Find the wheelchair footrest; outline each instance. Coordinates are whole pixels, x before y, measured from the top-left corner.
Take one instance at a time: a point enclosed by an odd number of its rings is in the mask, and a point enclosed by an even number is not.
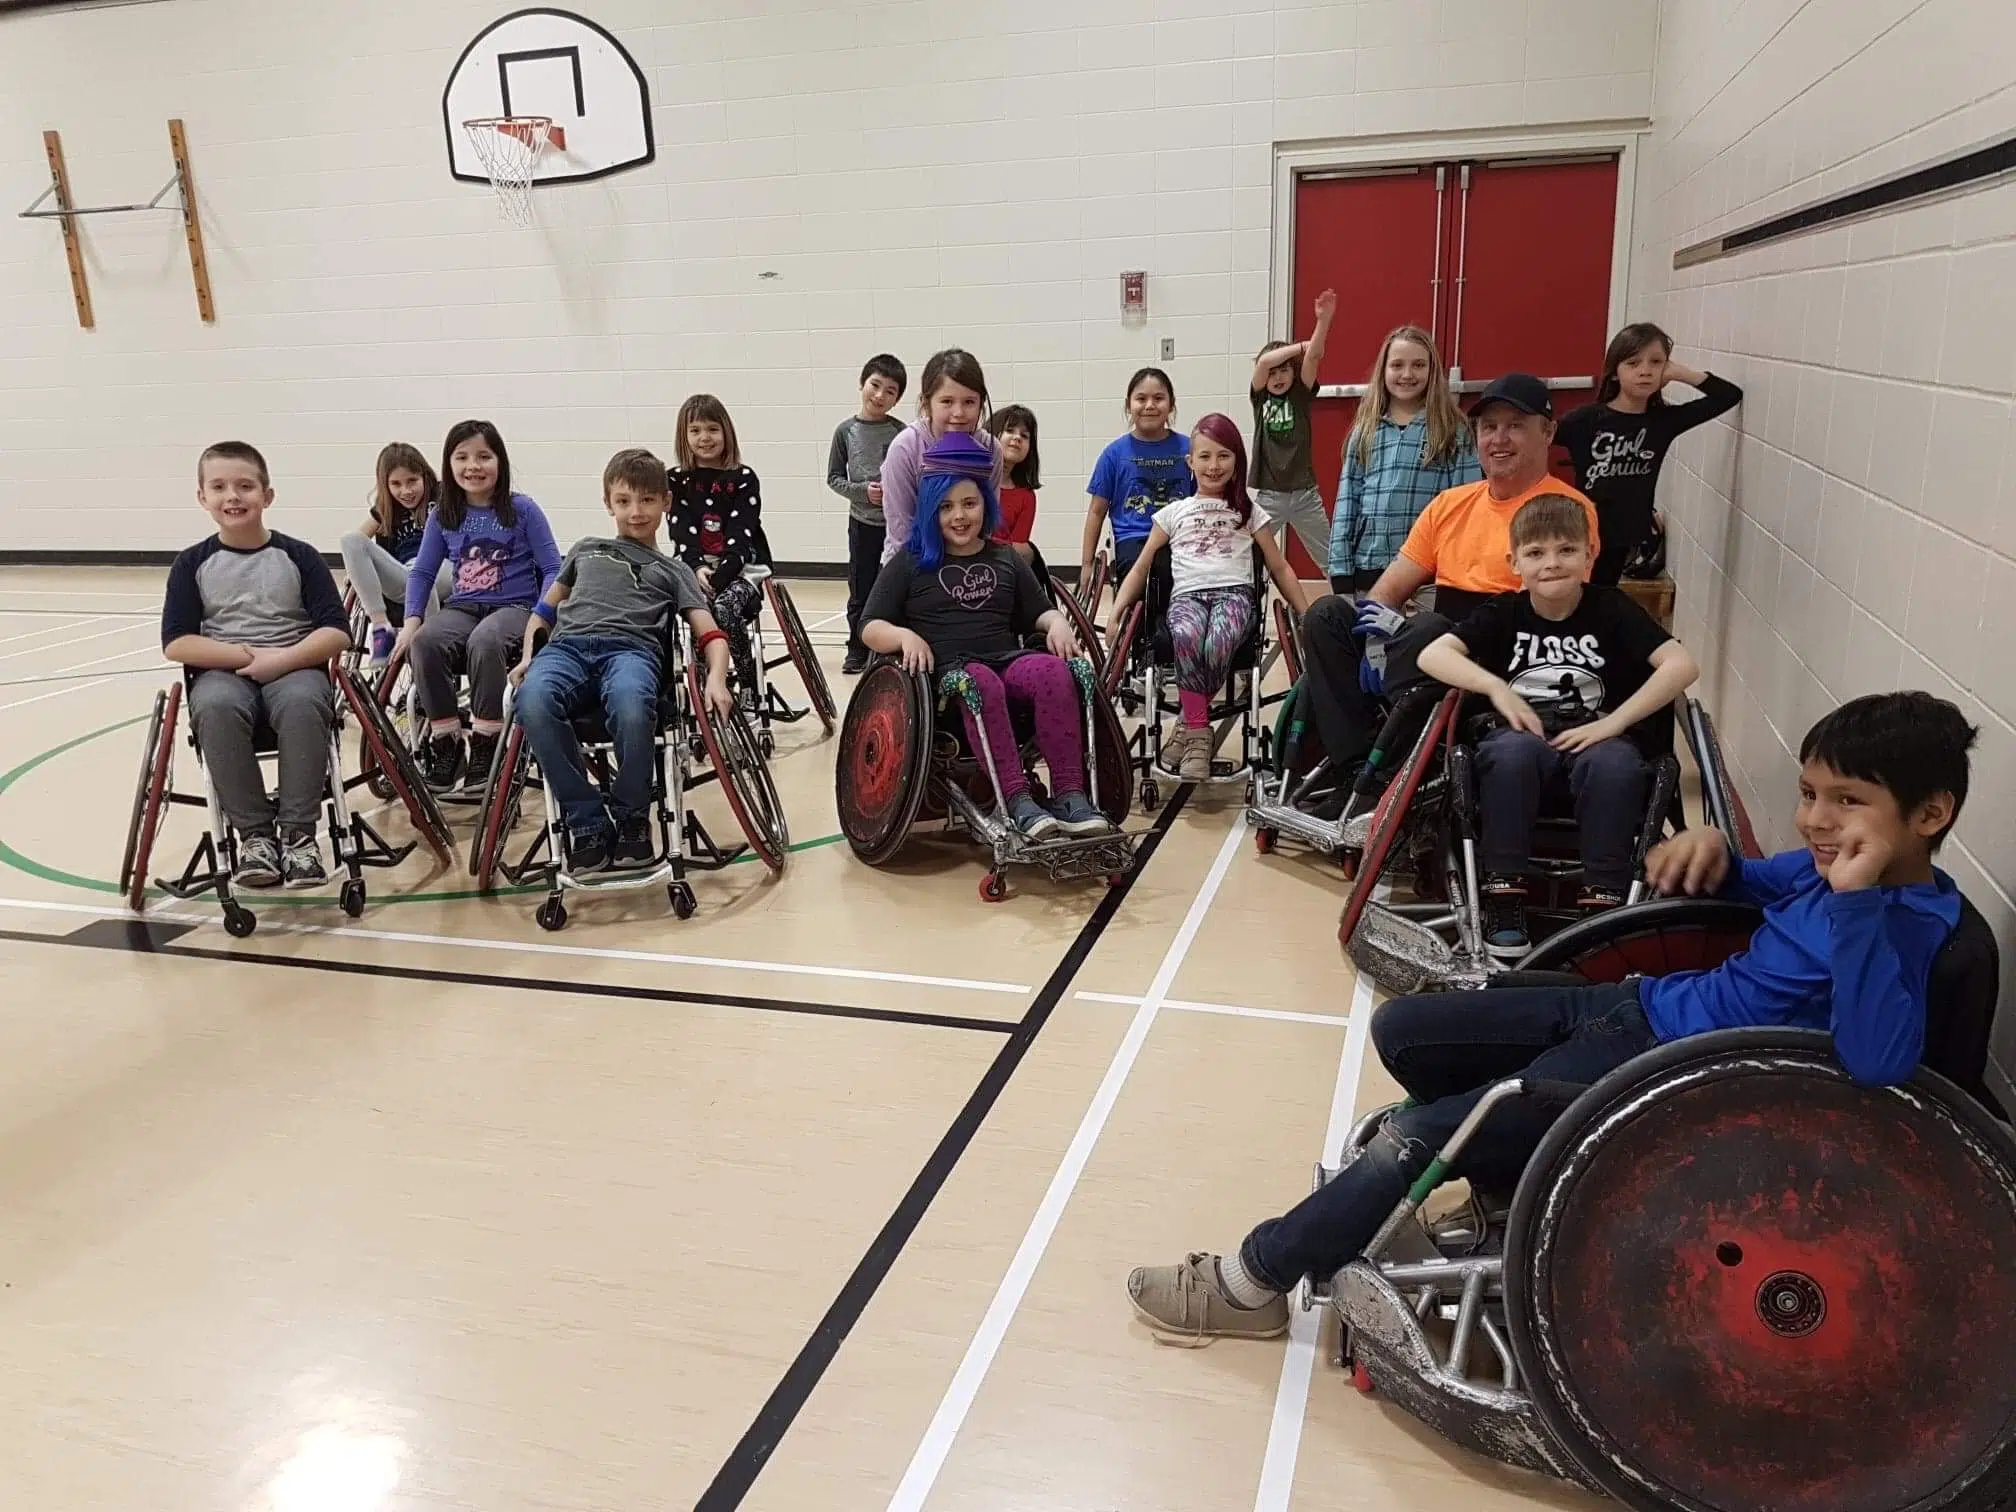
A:
[[[1274,830],[1278,835],[1326,855],[1334,855],[1344,849],[1341,827],[1317,818],[1292,807],[1272,804],[1262,804],[1249,807],[1244,815],[1249,826]]]
[[[1353,962],[1383,988],[1399,995],[1435,989],[1482,986],[1487,972],[1464,963],[1446,941],[1432,929],[1375,903],[1366,904],[1347,946]]]
[[[1052,881],[1062,881],[1121,875],[1133,870],[1140,837],[1122,831],[1107,835],[1026,842],[1010,850],[1003,859],[1008,864],[1027,864],[1041,867]]]

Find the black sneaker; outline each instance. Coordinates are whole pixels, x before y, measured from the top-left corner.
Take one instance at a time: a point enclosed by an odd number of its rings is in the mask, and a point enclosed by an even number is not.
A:
[[[868,661],[868,652],[863,648],[850,648],[845,655],[842,666],[843,675],[854,676],[865,672]]]
[[[315,833],[311,830],[284,833],[279,840],[282,884],[289,889],[303,889],[324,886],[329,880],[320,855]]]
[[[608,864],[611,870],[637,870],[653,866],[657,859],[657,848],[648,816],[636,815],[624,820],[618,829],[613,849]]]
[[[481,789],[487,786],[500,738],[498,734],[471,733],[467,743],[467,764],[464,782],[468,788]]]
[[[436,793],[452,792],[461,781],[466,767],[467,751],[460,732],[427,738],[419,755],[423,779],[429,789]]]
[[[1056,796],[1047,807],[1065,832],[1075,838],[1112,833],[1113,825],[1091,804],[1085,792],[1073,790]]]
[[[1502,960],[1517,960],[1525,955],[1530,945],[1525,910],[1527,892],[1523,879],[1499,874],[1486,877],[1481,896],[1482,927],[1487,951],[1495,958]]]
[[[1040,804],[1026,790],[1015,795],[1007,802],[1007,816],[1015,828],[1025,837],[1032,840],[1039,840],[1058,833],[1061,827],[1057,818]]]
[[[232,877],[237,886],[248,889],[267,889],[280,885],[283,878],[283,860],[278,842],[271,832],[259,831],[240,835],[237,850],[237,863]]]
[[[1620,890],[1591,884],[1583,886],[1578,897],[1578,907],[1585,915],[1609,910],[1623,905],[1626,895]]]
[[[609,866],[611,857],[611,834],[605,826],[589,834],[569,836],[566,847],[570,871],[576,876],[603,870]]]

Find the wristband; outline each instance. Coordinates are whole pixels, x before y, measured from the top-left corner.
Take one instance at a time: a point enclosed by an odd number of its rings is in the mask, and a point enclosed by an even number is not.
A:
[[[541,620],[550,629],[555,625],[557,618],[557,609],[542,598],[533,607],[532,613]]]
[[[704,654],[709,645],[716,641],[726,643],[729,639],[724,632],[717,628],[703,633],[699,638],[696,645],[696,651]]]

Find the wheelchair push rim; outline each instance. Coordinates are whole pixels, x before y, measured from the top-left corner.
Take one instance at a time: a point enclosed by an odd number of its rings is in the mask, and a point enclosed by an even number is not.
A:
[[[442,865],[453,865],[456,842],[432,791],[426,785],[408,745],[393,728],[374,690],[361,684],[340,665],[334,669],[335,682],[342,697],[357,719],[360,730],[360,763],[382,775],[394,799],[401,803],[414,829]]]
[[[774,576],[764,578],[763,587],[788,653],[826,733],[832,733],[836,720],[836,705],[829,685],[788,587]]]
[[[506,724],[493,757],[492,767],[472,844],[470,870],[481,893],[493,890],[506,844],[519,816],[523,788],[529,774],[529,758],[522,724],[515,718],[515,711],[507,709]]]
[[[1068,620],[1084,654],[1091,663],[1096,681],[1103,685],[1106,657],[1095,624],[1069,588],[1054,576],[1050,580],[1051,597],[1054,604]]]
[[[179,681],[157,692],[150,718],[118,884],[130,908],[137,912],[145,909],[147,873],[155,843],[165,815],[172,774],[173,747],[183,690]]]
[[[2016,1377],[2006,1366],[2016,1346],[2016,1142],[1975,1101],[1925,1069],[1900,1088],[1856,1087],[1819,1032],[1737,1030],[1672,1042],[1620,1068],[1579,1099],[1545,1136],[1522,1178],[1507,1234],[1506,1297],[1512,1349],[1541,1420],[1588,1478],[1628,1507],[1666,1512],[1988,1512],[2016,1489]]]
[[[1105,669],[1100,682],[1101,691],[1110,699],[1117,696],[1126,677],[1134,642],[1139,632],[1145,612],[1145,604],[1139,599],[1130,605],[1113,629],[1113,641],[1107,652]]]
[[[789,847],[788,829],[782,806],[753,735],[738,709],[723,719],[707,706],[698,661],[689,658],[686,665],[688,693],[705,748],[722,792],[751,847],[773,874],[783,871]]]
[[[1339,922],[1339,941],[1347,948],[1406,820],[1411,802],[1453,725],[1461,694],[1453,691],[1439,700],[1436,708],[1398,772],[1387,785],[1374,810],[1364,851]]]
[[[929,786],[934,720],[930,699],[921,678],[891,661],[870,667],[851,697],[841,732],[836,765],[836,807],[841,828],[853,852],[868,865],[881,865],[897,852],[915,821]]]
[[[1662,976],[1681,971],[1709,970],[1748,948],[1763,915],[1754,905],[1725,899],[1675,897],[1650,901],[1583,919],[1546,938],[1516,964],[1519,970],[1571,971],[1593,982],[1620,982],[1630,975]]]

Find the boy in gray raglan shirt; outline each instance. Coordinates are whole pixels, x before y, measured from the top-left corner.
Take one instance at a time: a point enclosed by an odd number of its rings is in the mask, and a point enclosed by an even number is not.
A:
[[[889,414],[907,389],[907,371],[895,356],[884,354],[871,358],[861,371],[861,406],[858,413],[839,424],[833,436],[827,468],[829,487],[848,501],[849,592],[847,618],[849,637],[843,672],[851,676],[864,671],[868,653],[858,634],[861,611],[880,569],[886,526],[881,500],[880,472],[889,447],[905,426]]]

